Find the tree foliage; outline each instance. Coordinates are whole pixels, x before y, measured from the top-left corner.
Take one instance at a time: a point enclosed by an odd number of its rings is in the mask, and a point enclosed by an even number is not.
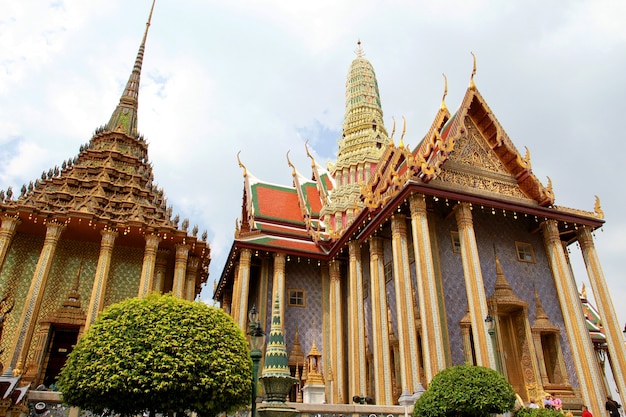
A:
[[[134,298],[109,306],[88,329],[74,348],[60,374],[57,385],[66,404],[99,413],[137,414],[143,411],[160,412],[196,411],[200,416],[213,416],[223,412],[230,412],[250,403],[251,395],[252,365],[246,340],[243,333],[228,315],[220,309],[200,303],[186,301],[169,295],[152,294],[144,298]]]
[[[501,374],[489,368],[466,365],[458,365],[442,371],[433,378],[428,389],[415,404],[413,413],[414,417],[485,417],[491,414],[507,412],[513,410],[516,398],[514,390]]]

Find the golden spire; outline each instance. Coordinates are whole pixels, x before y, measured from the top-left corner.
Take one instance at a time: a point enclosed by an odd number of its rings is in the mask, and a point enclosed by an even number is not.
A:
[[[138,51],[134,66],[118,105],[114,111],[107,125],[108,130],[118,130],[129,135],[137,135],[138,96],[140,81],[140,77],[147,35],[150,24],[155,3],[155,0],[153,1],[143,38]]]
[[[470,81],[470,88],[475,90],[476,86],[474,82],[474,77],[476,73],[477,69],[476,62],[476,57],[474,53],[472,52],[471,52],[473,59],[473,68]]]
[[[358,58],[362,58],[364,56],[364,52],[361,46],[361,42],[359,38],[357,44],[357,50],[356,48],[355,52]]]
[[[242,164],[241,159],[240,161],[239,155],[241,152],[240,150],[237,154],[237,158],[239,166],[240,167],[243,169],[243,174],[244,178],[247,177],[247,170],[244,164]]]
[[[444,91],[441,102],[441,110],[447,110],[447,107],[445,103],[445,99],[447,95],[448,91],[448,84],[446,75],[443,72],[444,82]]]

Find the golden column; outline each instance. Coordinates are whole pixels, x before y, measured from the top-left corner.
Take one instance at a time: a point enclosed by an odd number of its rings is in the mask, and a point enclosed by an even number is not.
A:
[[[445,351],[443,336],[441,332],[443,328],[437,291],[438,286],[436,280],[427,214],[425,195],[421,194],[412,194],[409,199],[411,214],[411,220],[413,243],[416,267],[417,285],[422,331],[422,345],[424,361],[424,374],[427,384],[440,371],[446,368]]]
[[[279,298],[280,316],[280,320],[281,326],[284,333],[284,310],[285,302],[284,304],[285,284],[285,277],[286,255],[282,253],[274,253],[274,270],[273,279],[272,296],[272,300],[276,300],[277,295]]]
[[[615,311],[593,240],[591,232],[588,227],[579,227],[577,232],[578,238],[598,311],[602,320],[608,349],[610,357],[612,370],[622,402],[626,401],[626,352],[625,354],[623,335]]]
[[[251,259],[252,253],[250,249],[243,248],[240,252],[238,267],[238,279],[237,292],[233,294],[233,300],[237,300],[236,304],[233,305],[237,307],[237,312],[233,312],[233,316],[240,327],[244,332],[247,330],[248,310],[248,302]]]
[[[488,311],[481,269],[470,206],[468,202],[461,202],[454,208],[459,232],[462,259],[472,330],[477,365],[497,369],[492,345],[488,339],[488,333],[485,322]]]
[[[378,237],[372,237],[370,240],[370,261],[372,320],[373,352],[374,364],[373,368],[376,405],[391,405],[395,402],[392,396],[392,371],[390,354],[389,331],[387,316],[386,281],[385,283],[384,266],[383,241]]]
[[[103,307],[107,283],[109,275],[111,259],[115,240],[118,235],[117,231],[109,229],[102,229],[101,247],[90,298],[89,306],[87,310],[87,315],[85,325],[87,329],[96,319]]]
[[[234,323],[239,323],[238,315],[239,311],[238,304],[240,300],[238,294],[240,294],[239,268],[239,260],[237,260],[234,267],[233,282],[233,286],[231,294],[230,314],[233,319]]]
[[[64,224],[53,221],[49,221],[46,227],[46,234],[41,252],[34,273],[17,328],[19,332],[12,352],[10,365],[14,370],[14,374],[21,374],[23,370],[23,366],[26,360],[36,325],[39,312],[44,292],[57,245],[62,233],[65,228]]]
[[[399,345],[401,387],[402,391],[401,401],[410,401],[411,397],[415,391],[416,386],[419,382],[418,356],[417,337],[415,324],[413,291],[410,271],[407,238],[406,217],[402,215],[393,215],[391,219],[392,241],[392,249],[396,303],[396,310]]]
[[[0,217],[1,222],[0,229],[0,271],[3,265],[5,257],[11,242],[15,234],[17,226],[22,222],[17,216],[10,216],[5,214]]]
[[[361,251],[359,242],[353,240],[348,243],[349,249],[349,338],[349,358],[348,363],[350,372],[349,381],[349,398],[356,396],[367,396],[366,365],[365,332],[364,303],[362,267]]]
[[[190,246],[185,244],[176,244],[175,262],[173,282],[173,294],[175,297],[184,298],[185,294],[184,287],[185,289],[185,281],[187,261],[189,252]]]
[[[342,307],[341,282],[340,269],[340,261],[332,259],[329,263],[330,287],[330,293],[329,297],[330,309],[329,319],[330,323],[330,355],[326,356],[331,358],[331,366],[334,378],[330,384],[331,400],[333,404],[340,404],[345,402],[344,394],[345,392],[345,380],[344,369],[345,360],[344,356],[343,323],[341,311]]]
[[[194,301],[195,298],[196,280],[199,263],[199,258],[195,256],[190,256],[187,263],[186,276],[186,292],[185,299],[189,301]]]
[[[595,355],[582,310],[579,296],[560,238],[557,221],[549,220],[542,223],[543,235],[546,252],[552,272],[564,320],[565,326],[571,346],[573,359],[577,372],[581,390],[584,400],[589,409],[598,414],[602,413],[605,405],[601,390],[602,384],[599,376],[596,371],[597,367],[588,365],[595,362]]]
[[[153,284],[152,290],[162,294],[164,290],[165,277],[166,273],[167,265],[167,256],[170,250],[166,249],[158,249],[157,254],[155,268]]]
[[[149,293],[153,286],[155,268],[158,248],[161,238],[153,234],[145,235],[146,243],[144,251],[144,256],[138,295],[139,297],[143,297]]]

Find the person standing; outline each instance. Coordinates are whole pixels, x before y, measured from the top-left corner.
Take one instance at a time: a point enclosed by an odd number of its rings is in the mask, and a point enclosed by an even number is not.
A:
[[[609,413],[609,417],[620,417],[619,407],[621,409],[621,405],[617,402],[613,400],[609,395],[606,402],[605,407],[605,408]]]
[[[587,406],[586,405],[582,405],[582,417],[593,417],[592,413],[589,411]]]

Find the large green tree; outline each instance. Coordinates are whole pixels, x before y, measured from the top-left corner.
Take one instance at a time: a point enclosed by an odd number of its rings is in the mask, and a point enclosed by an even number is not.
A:
[[[433,378],[427,390],[418,400],[415,404],[413,413],[414,417],[487,417],[491,414],[499,414],[514,410],[516,397],[514,390],[505,378],[499,373],[489,368],[478,366],[458,365],[443,370]]]
[[[66,404],[99,413],[116,413],[127,415],[148,411],[152,413],[195,411],[201,416],[213,416],[223,412],[231,412],[250,403],[251,395],[252,365],[247,342],[243,333],[230,317],[220,309],[196,302],[190,302],[168,295],[153,294],[143,298],[132,298],[106,308],[77,343],[60,374],[57,385]]]

